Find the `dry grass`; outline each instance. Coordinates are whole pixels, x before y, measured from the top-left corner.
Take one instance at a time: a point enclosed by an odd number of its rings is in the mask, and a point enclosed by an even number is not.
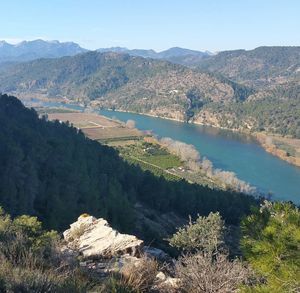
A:
[[[120,139],[129,138],[141,137],[143,134],[136,129],[132,129],[125,127],[120,123],[112,120],[100,115],[87,113],[52,113],[48,115],[48,120],[57,120],[71,123],[75,127],[82,129],[86,136],[92,139],[97,140],[104,140],[120,138]]]
[[[138,263],[131,263],[126,265],[122,268],[119,282],[122,287],[127,288],[135,292],[139,292],[141,293],[146,292],[150,292],[150,290],[153,286],[155,282],[156,276],[158,272],[158,264],[156,260],[143,256]]]

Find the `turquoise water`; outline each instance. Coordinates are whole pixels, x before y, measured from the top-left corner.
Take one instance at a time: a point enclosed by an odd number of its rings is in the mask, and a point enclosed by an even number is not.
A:
[[[202,157],[207,157],[213,164],[215,168],[220,168],[227,171],[232,171],[236,173],[239,178],[257,187],[259,191],[266,193],[272,193],[272,199],[292,201],[297,204],[300,204],[300,168],[294,166],[266,152],[252,137],[226,130],[222,130],[210,127],[183,123],[169,120],[131,113],[102,110],[99,113],[105,116],[118,119],[124,121],[131,119],[136,122],[136,127],[142,130],[150,130],[160,137],[168,137],[194,145],[200,153]],[[84,110],[82,106],[49,102],[42,102],[43,106],[56,107],[65,107],[78,110]]]
[[[239,178],[255,186],[261,191],[266,193],[271,192],[274,199],[285,200],[289,200],[299,204],[300,202],[300,168],[291,165],[266,152],[253,138],[245,135],[225,130],[220,130],[215,128],[184,123],[146,116],[137,114],[113,111],[101,110],[99,114],[112,118],[116,118],[122,121],[126,121],[129,119],[135,120],[137,129],[146,130],[152,130],[153,133],[161,137],[168,137],[194,145],[201,155],[206,157],[213,162],[214,167],[229,171],[235,172]]]

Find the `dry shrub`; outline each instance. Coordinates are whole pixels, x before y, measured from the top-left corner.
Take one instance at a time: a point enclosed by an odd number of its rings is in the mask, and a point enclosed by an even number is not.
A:
[[[248,281],[251,275],[249,270],[241,261],[237,260],[229,261],[227,253],[218,253],[214,255],[207,253],[199,252],[193,255],[186,255],[180,258],[176,266],[177,276],[181,281],[181,291],[189,293],[226,293],[237,292],[240,286]]]
[[[0,267],[0,292],[62,292],[85,292],[88,287],[87,280],[84,280],[76,270],[62,270],[59,268],[50,268],[46,269],[39,267],[15,266],[8,262],[2,259]]]
[[[120,280],[119,281],[122,286],[134,292],[149,292],[153,286],[155,282],[156,276],[158,272],[158,265],[157,261],[151,258],[144,256],[136,263],[131,263],[126,265],[122,268]]]
[[[135,126],[135,121],[133,120],[127,120],[127,122],[125,124],[126,127],[130,129],[134,129],[136,125]]]
[[[87,213],[84,213],[79,216],[85,218],[90,217],[91,216]]]

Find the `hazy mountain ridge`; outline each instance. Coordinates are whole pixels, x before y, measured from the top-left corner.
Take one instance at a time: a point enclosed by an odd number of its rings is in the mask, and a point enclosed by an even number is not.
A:
[[[206,50],[205,52],[193,50],[177,47],[173,47],[163,51],[157,52],[151,49],[147,50],[143,49],[133,49],[131,50],[126,48],[120,47],[113,47],[111,48],[104,48],[96,50],[102,52],[109,52],[126,53],[132,56],[139,56],[139,57],[156,59],[165,60],[177,64],[179,64],[191,67],[195,67],[194,64],[198,64],[202,59],[213,55],[214,54]]]
[[[82,48],[77,44],[73,42],[46,41],[42,40],[35,40],[33,41],[24,41],[20,43],[16,44],[10,44],[4,41],[0,41],[0,62],[20,62],[32,60],[40,58],[55,58],[65,56],[71,56],[88,51],[87,49]]]
[[[81,47],[81,46],[73,42],[46,41],[39,39],[38,40],[28,41],[24,41],[17,44],[10,44],[5,41],[0,41],[0,63],[7,62],[21,62],[33,60],[40,58],[56,58],[66,56],[71,56],[89,51],[93,51]],[[204,52],[176,47],[171,48],[160,52],[157,52],[151,49],[129,49],[122,47],[113,47],[109,48],[102,48],[95,50],[102,53],[107,52],[126,53],[132,56],[139,56],[144,58],[163,59],[176,63],[181,63],[181,59],[193,57],[197,60],[201,59],[202,57],[206,57],[213,54],[207,51]]]

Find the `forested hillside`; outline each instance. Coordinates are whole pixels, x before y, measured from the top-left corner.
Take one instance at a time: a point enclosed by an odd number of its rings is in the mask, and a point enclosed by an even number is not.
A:
[[[202,70],[207,70],[215,73],[219,73],[235,81],[252,87],[263,88],[273,85],[277,85],[285,83],[289,81],[297,80],[298,84],[300,79],[300,47],[259,47],[255,49],[247,51],[243,50],[224,51],[199,61],[197,66]]]
[[[239,99],[245,99],[252,92],[245,88],[223,78],[218,78],[211,74],[194,71],[183,66],[170,63],[165,61],[133,57],[126,54],[90,52],[76,56],[57,59],[42,59],[12,66],[0,74],[0,91],[17,94],[21,97],[27,95],[40,97],[45,96],[53,98],[64,97],[74,101],[89,104],[90,102],[101,107],[112,108],[141,112],[185,120],[190,117],[194,109],[212,101],[226,102]]]
[[[223,52],[203,59],[198,70],[161,60],[156,60],[112,52],[90,52],[70,57],[65,57],[57,59],[40,59],[25,63],[7,66],[0,71],[0,91],[14,94],[20,97],[29,97],[57,99],[81,103],[96,108],[105,108],[142,113],[168,118],[246,131],[262,131],[299,138],[300,134],[300,54],[299,47],[261,47],[251,51],[240,50]]]
[[[205,215],[212,211],[219,211],[228,223],[237,224],[241,216],[248,213],[251,205],[256,204],[256,200],[252,197],[232,192],[215,190],[195,184],[189,184],[184,181],[177,182],[167,181],[126,163],[120,158],[115,150],[88,139],[78,130],[66,124],[39,119],[37,113],[32,109],[25,108],[19,100],[11,96],[1,95],[0,102],[0,205],[14,216],[25,213],[38,216],[47,227],[58,229],[65,228],[83,212],[106,218],[114,226],[128,232],[134,230],[135,224],[135,217],[134,204],[138,202],[161,213],[166,212],[172,212],[185,217],[199,213]]]

